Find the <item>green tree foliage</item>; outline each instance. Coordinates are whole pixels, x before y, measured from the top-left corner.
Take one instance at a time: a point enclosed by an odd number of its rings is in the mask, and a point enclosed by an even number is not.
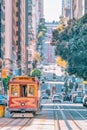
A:
[[[43,37],[45,36],[47,28],[46,29],[45,22],[45,21],[42,17],[40,20],[40,24],[38,26],[37,38],[38,40],[38,45],[41,45]]]
[[[59,17],[60,21],[59,20],[60,24],[64,24],[64,19],[63,21],[64,17],[62,16]]]
[[[10,78],[10,76],[7,76],[7,78],[2,79],[3,83],[4,89],[5,94],[7,94],[8,86]]]
[[[59,33],[56,39],[58,39],[56,47],[56,55],[59,55],[68,62],[68,66],[67,70],[69,74],[73,74],[86,80],[87,80],[87,14],[82,17],[82,18],[77,21],[76,20],[72,20],[68,22],[68,25],[63,32]]]
[[[33,68],[36,68],[38,62],[41,62],[42,59],[40,53],[36,51],[34,51],[33,54]]]
[[[58,40],[59,32],[56,28],[52,33],[53,36],[52,41],[52,45],[56,45],[56,44]]]
[[[58,41],[59,43],[60,39],[60,33],[64,31],[65,27],[65,24],[61,24],[57,26],[55,30],[54,29],[52,33],[53,37],[52,40],[52,45],[56,45]]]
[[[37,69],[35,69],[31,71],[30,76],[35,77],[41,78],[40,77],[41,75],[41,71]]]

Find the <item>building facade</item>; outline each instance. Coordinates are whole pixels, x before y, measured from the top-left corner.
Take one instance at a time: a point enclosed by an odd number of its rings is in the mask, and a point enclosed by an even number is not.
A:
[[[4,55],[5,63],[5,68],[7,68],[9,72],[9,74],[12,70],[12,63],[11,65],[12,61],[12,0],[5,0],[5,57]]]
[[[67,25],[67,21],[70,19],[74,19],[72,18],[79,19],[86,13],[87,13],[87,0],[62,0],[62,15],[64,19],[64,21]]]
[[[0,58],[4,60],[5,62],[5,68],[7,68],[9,73],[12,74],[14,70],[20,69],[22,70],[22,74],[28,74],[28,69],[30,73],[30,71],[33,67],[32,68],[33,60],[32,56],[34,50],[35,52],[37,40],[37,27],[39,24],[40,18],[44,17],[43,16],[43,0],[1,0],[0,3],[0,14],[1,12],[0,19],[0,25],[1,23],[0,30],[1,31],[0,36],[1,41],[0,48]]]
[[[67,24],[67,21],[71,19],[73,19],[74,15],[73,1],[74,0],[62,0],[62,15],[64,19],[64,23]]]
[[[25,41],[26,36],[25,38],[26,31],[25,28],[26,30],[25,22],[26,24],[25,20],[26,21],[25,17],[26,18],[25,12],[26,14],[25,8],[26,4],[25,3],[26,1],[25,0],[21,0],[20,7],[21,12],[20,10],[21,14],[20,12],[20,23],[21,21],[20,27],[21,31],[19,35],[20,35],[21,41],[20,39],[21,51],[21,65],[22,75],[25,74],[26,64],[27,64],[26,61],[26,51],[25,53],[26,49],[26,39]]]
[[[6,66],[5,67],[9,69],[11,71],[18,70],[16,69],[21,69],[22,74],[26,73],[24,72],[26,67],[26,61],[25,42],[26,44],[25,37],[26,30],[25,23],[25,0],[6,0],[5,3],[5,59],[8,59],[4,62],[6,62]]]
[[[20,16],[20,11],[21,13],[20,6],[20,0],[18,1],[19,0],[15,0],[13,1],[12,2],[12,47],[13,51],[12,56],[14,60],[13,63],[13,67],[14,69],[19,68],[21,63],[20,64],[21,60],[21,43],[20,42],[21,38],[20,34],[21,30],[20,25],[21,25]]]
[[[4,0],[1,0],[0,3],[0,57],[2,60],[4,56],[4,52],[5,38],[5,7]]]
[[[28,73],[30,73],[30,72],[33,68],[33,54],[36,49],[37,37],[37,28],[39,24],[40,20],[41,17],[42,19],[43,15],[43,0],[28,0],[28,42],[27,46],[28,54]]]
[[[74,18],[76,19],[80,19],[84,14],[84,0],[74,0]]]
[[[4,54],[5,46],[5,2],[4,4],[5,1],[4,0],[0,0],[0,93],[1,95],[4,91],[3,84],[2,85],[1,75],[3,64],[3,60],[5,53]]]
[[[85,13],[87,13],[87,0],[84,0],[85,9]]]

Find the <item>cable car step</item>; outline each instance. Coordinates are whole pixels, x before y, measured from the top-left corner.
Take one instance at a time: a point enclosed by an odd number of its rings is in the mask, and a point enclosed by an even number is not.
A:
[[[14,112],[13,117],[34,117],[33,113],[15,113]]]

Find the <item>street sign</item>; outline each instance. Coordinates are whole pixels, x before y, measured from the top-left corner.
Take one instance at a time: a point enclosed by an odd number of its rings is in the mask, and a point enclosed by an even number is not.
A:
[[[7,76],[7,69],[2,69],[2,78],[6,78]]]

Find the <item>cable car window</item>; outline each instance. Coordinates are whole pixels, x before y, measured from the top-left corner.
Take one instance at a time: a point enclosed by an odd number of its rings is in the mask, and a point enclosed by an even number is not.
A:
[[[11,92],[12,96],[18,96],[18,86],[12,85],[11,88]]]
[[[34,95],[34,90],[35,92],[34,87],[35,86],[31,85],[29,87],[29,95],[33,95],[32,96]]]
[[[21,97],[27,97],[27,87],[28,86],[24,85],[20,87],[20,93]]]

